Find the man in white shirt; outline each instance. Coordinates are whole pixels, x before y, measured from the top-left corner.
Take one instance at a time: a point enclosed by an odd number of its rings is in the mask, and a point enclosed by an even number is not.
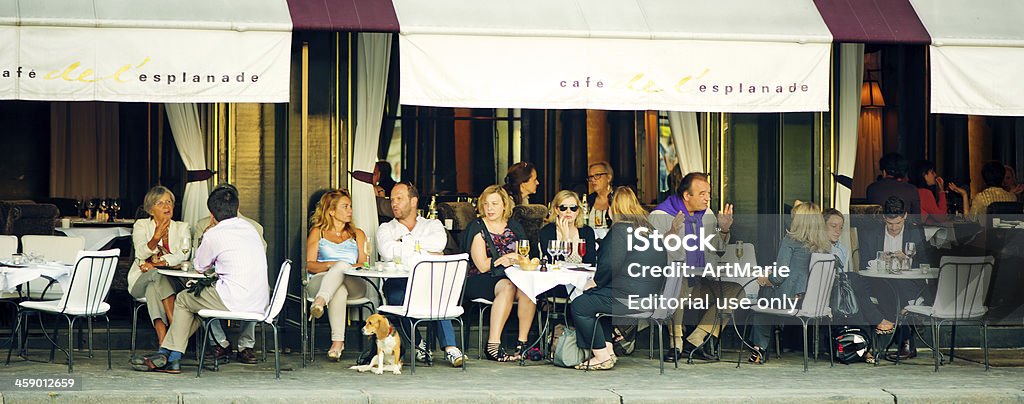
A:
[[[213,226],[206,232],[193,260],[196,269],[203,272],[214,270],[218,277],[213,287],[202,288],[197,294],[187,290],[179,293],[175,305],[175,318],[158,352],[141,358],[132,358],[131,363],[136,370],[170,373],[180,373],[180,359],[187,346],[189,337],[199,328],[201,319],[196,316],[197,312],[203,309],[257,313],[263,313],[269,303],[266,250],[256,229],[243,219],[237,217],[238,203],[237,191],[228,187],[220,187],[211,192],[207,204],[213,218]]]
[[[255,364],[259,362],[254,350],[255,342],[255,322],[247,321],[241,323],[237,338],[236,345],[238,352],[235,359],[240,363],[245,364]],[[233,350],[226,334],[220,321],[216,321],[211,324],[209,344],[213,349],[207,351],[221,363],[227,363]],[[192,238],[194,246],[193,251],[197,250],[206,231],[212,228],[213,222],[212,216],[207,216],[198,220],[192,227],[195,233]],[[260,236],[263,246],[267,247],[267,243],[263,237],[263,226],[239,212],[237,217],[246,221],[254,227]],[[237,193],[237,188],[231,184],[223,183],[214,188],[229,187]]]
[[[441,254],[448,242],[448,235],[441,222],[435,219],[428,219],[418,216],[417,211],[420,196],[414,185],[407,181],[396,184],[391,191],[391,205],[395,215],[394,219],[379,226],[376,235],[378,251],[383,261],[394,261],[397,256],[407,265],[411,265],[410,259],[421,253],[434,254]],[[466,358],[456,345],[454,330],[450,320],[437,322],[439,344],[445,347],[446,357],[453,367],[461,366]],[[400,304],[404,301],[407,279],[389,279],[384,286],[384,293],[389,304]],[[417,344],[417,360],[429,362],[431,354],[424,339]],[[411,322],[403,321],[403,327],[408,331],[411,327]]]

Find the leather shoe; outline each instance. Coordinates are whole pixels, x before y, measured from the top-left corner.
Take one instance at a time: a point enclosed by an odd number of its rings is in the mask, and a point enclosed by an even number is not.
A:
[[[252,348],[244,348],[238,352],[237,357],[238,362],[244,364],[258,364],[258,359]]]
[[[211,350],[207,348],[205,361],[208,361],[212,362],[215,358],[219,364],[225,364],[230,362],[230,355],[234,348],[230,346],[226,348],[222,347],[215,343],[214,349]]]
[[[663,355],[663,360],[666,362],[674,362],[680,359],[684,358],[684,354],[677,348],[671,348]]]
[[[691,360],[692,359],[707,361],[715,361],[719,360],[718,355],[706,351],[707,346],[696,347],[690,344],[686,344],[685,350]]]
[[[901,349],[897,352],[891,352],[886,354],[886,360],[896,362],[897,360],[902,361],[914,358],[917,356],[916,350],[912,349],[911,350],[910,341],[906,341],[901,344]]]

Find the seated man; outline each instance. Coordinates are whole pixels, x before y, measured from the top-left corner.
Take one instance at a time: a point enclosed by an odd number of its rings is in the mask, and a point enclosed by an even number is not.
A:
[[[705,233],[714,235],[712,243],[717,250],[727,246],[733,220],[733,208],[731,204],[727,204],[720,217],[716,217],[709,207],[711,187],[706,175],[701,173],[688,173],[680,183],[678,194],[672,195],[659,205],[650,213],[650,221],[656,229],[666,235],[675,234],[681,237],[688,235],[698,235],[702,227]],[[683,308],[676,311],[674,318],[675,325],[669,334],[674,338],[674,348],[665,354],[664,360],[673,362],[681,358],[684,352],[694,359],[715,360],[714,355],[694,348],[702,345],[709,335],[718,337],[722,325],[717,321],[717,304],[711,303],[697,326],[686,339],[684,344],[682,337]],[[714,279],[702,279],[691,285],[691,290],[684,286],[679,294],[681,298],[687,297],[708,299],[712,301],[717,298],[734,298],[742,295],[742,286],[733,282],[721,282]],[[687,251],[681,248],[676,251],[668,251],[669,262],[682,262],[689,266],[703,267],[708,263],[717,264],[717,256],[711,251]]]
[[[982,191],[976,194],[971,202],[970,211],[971,215],[984,225],[986,225],[985,216],[989,205],[995,202],[1017,202],[1017,195],[1002,188],[1006,172],[1004,165],[996,161],[991,161],[982,166],[982,177],[985,183],[986,188]]]
[[[218,187],[208,197],[207,205],[213,219],[212,226],[205,234],[194,256],[193,263],[196,269],[202,272],[214,270],[218,276],[214,286],[201,289],[197,294],[187,290],[178,294],[175,305],[175,318],[158,352],[141,358],[132,358],[131,364],[135,370],[180,373],[180,359],[187,346],[189,337],[199,328],[201,319],[195,314],[202,309],[257,313],[263,313],[269,302],[266,250],[256,229],[245,220],[237,217],[239,199],[236,191],[228,187]]]
[[[255,342],[255,322],[242,322],[236,341],[236,346],[238,350],[236,358],[241,364],[255,364],[259,362],[254,350]],[[221,321],[212,322],[209,343],[213,348],[209,353],[219,361],[224,362],[228,361],[233,350],[222,325]],[[193,251],[197,249],[204,234],[213,224],[211,216],[205,216],[197,221],[192,228],[195,233],[192,238],[194,244]],[[243,219],[253,226],[259,234],[265,249],[267,244],[263,236],[263,226],[239,212],[237,217]],[[214,190],[223,187],[229,187],[237,193],[237,188],[233,185],[225,183],[217,186]]]
[[[379,226],[376,235],[378,251],[383,261],[389,261],[420,252],[441,254],[448,241],[448,235],[440,221],[421,217],[417,215],[418,192],[414,185],[408,182],[402,182],[395,185],[391,192],[391,204],[395,215],[394,219]],[[439,329],[438,338],[439,344],[445,347],[446,357],[453,367],[461,366],[466,358],[456,345],[454,330],[450,320],[436,322]],[[384,293],[389,304],[400,305],[404,301],[407,279],[388,279],[384,286]],[[417,360],[429,361],[430,354],[425,339],[417,342]],[[411,322],[403,321],[403,328],[410,330]]]
[[[867,200],[872,204],[883,206],[888,198],[895,196],[904,202],[906,212],[913,214],[921,214],[920,197],[916,187],[908,182],[906,177],[909,167],[907,160],[900,153],[890,153],[883,156],[879,161],[879,167],[882,173],[882,178],[869,185],[866,191]]]
[[[861,317],[866,323],[875,325],[875,331],[879,334],[891,334],[894,330],[894,320],[907,303],[920,299],[930,300],[933,295],[925,280],[906,280],[867,278],[862,276],[851,276],[850,278],[856,291]],[[916,266],[921,262],[930,263],[929,246],[926,241],[921,227],[908,223],[906,207],[899,197],[891,197],[886,200],[882,210],[884,225],[873,228],[867,228],[859,232],[860,254],[861,265],[866,266],[870,261],[874,261],[878,252],[891,253],[900,260],[907,257],[905,253],[906,243],[913,242],[917,252],[911,265]],[[900,344],[900,359],[916,356],[910,345],[911,335],[908,329],[901,327],[894,341]],[[874,296],[878,302],[877,306],[870,300]]]

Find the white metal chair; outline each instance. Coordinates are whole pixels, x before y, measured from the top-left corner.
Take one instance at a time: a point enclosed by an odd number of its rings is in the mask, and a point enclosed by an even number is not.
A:
[[[197,314],[205,320],[203,324],[203,337],[199,346],[199,364],[197,372],[197,377],[201,376],[207,342],[210,337],[211,322],[221,320],[252,321],[272,326],[275,350],[275,377],[280,379],[280,354],[277,321],[287,296],[287,288],[290,277],[291,261],[286,259],[281,265],[269,304],[264,313],[238,312],[206,309],[200,310]]]
[[[21,239],[23,255],[37,255],[46,261],[58,261],[64,263],[75,263],[79,252],[84,250],[85,242],[84,238],[78,237],[72,237],[37,235],[23,235]],[[60,284],[45,278],[40,278],[28,283],[27,297],[38,300],[56,299],[63,294]]]
[[[988,320],[984,317],[988,309],[985,305],[988,293],[995,260],[993,256],[977,257],[958,257],[946,256],[941,259],[940,263],[937,294],[932,306],[916,305],[909,305],[905,307],[908,316],[919,317],[930,320],[932,331],[932,344],[934,363],[934,371],[938,371],[940,364],[939,340],[940,328],[944,323],[972,322],[981,324],[985,366],[985,370],[989,369],[989,353],[987,341]]]
[[[645,320],[656,325],[658,337],[659,352],[664,352],[664,343],[663,345],[664,334],[663,329],[666,322],[670,327],[674,326],[673,316],[676,310],[669,309],[666,305],[658,305],[655,309],[651,310],[628,313],[615,314],[611,313],[597,313],[596,316],[599,321],[603,317],[610,317],[634,319],[639,320]],[[683,276],[677,276],[675,277],[666,277],[663,285],[662,296],[679,296],[684,278]],[[664,374],[664,355],[657,355],[659,359],[659,368],[660,374]],[[591,335],[591,341],[596,340],[596,326]],[[628,303],[619,297],[619,300],[623,306],[628,307]],[[678,359],[674,363],[676,368],[678,368]],[[674,338],[671,343],[675,349]]]
[[[308,319],[309,306],[315,301],[315,296],[310,296],[306,289],[309,279],[312,275],[300,267],[300,271],[304,274],[302,285],[301,296],[302,302],[301,307],[301,327],[300,331],[302,342],[302,366],[306,367],[307,357],[309,362],[315,361],[315,328],[316,318]],[[368,296],[346,300],[346,310],[354,307],[358,308],[359,317],[359,321],[363,322],[363,310],[366,309],[371,313],[375,311],[375,304]],[[373,290],[377,290],[374,284],[364,278],[367,285],[367,291]],[[360,337],[360,349],[364,340]],[[307,329],[307,320],[309,324]]]
[[[103,251],[80,251],[72,271],[67,293],[63,294],[59,300],[45,301],[26,301],[20,303],[18,315],[18,329],[27,315],[33,313],[46,313],[63,315],[68,322],[68,343],[67,350],[61,349],[68,357],[68,373],[73,372],[74,324],[80,318],[104,317],[107,323],[108,370],[111,368],[110,333],[110,321],[106,314],[110,307],[105,301],[109,291],[116,268],[119,249]],[[6,356],[9,364],[13,343]],[[28,325],[26,321],[26,336]]]
[[[412,269],[406,287],[405,298],[402,306],[384,305],[378,308],[379,312],[413,319],[412,331],[416,329],[421,322],[426,321],[453,320],[459,323],[459,334],[463,336],[461,349],[465,350],[464,326],[461,316],[465,311],[461,305],[468,265],[468,253],[454,255],[431,257],[419,262]],[[415,356],[411,354],[410,367],[415,374]],[[411,341],[410,346],[414,346],[415,342]],[[462,367],[465,372],[465,360]]]
[[[133,305],[133,310],[131,336],[131,345],[130,356],[134,357],[136,352],[137,332],[137,323],[139,315],[139,310],[148,304],[146,297],[140,298],[134,298]]]
[[[752,308],[755,313],[785,317],[793,317],[799,319],[803,327],[803,352],[804,372],[808,371],[808,324],[810,320],[819,321],[823,318],[827,318],[829,323],[829,341],[831,341],[831,309],[829,304],[835,277],[835,257],[831,254],[814,253],[811,257],[807,285],[799,309],[792,309]],[[830,348],[830,365],[834,367],[834,359]]]

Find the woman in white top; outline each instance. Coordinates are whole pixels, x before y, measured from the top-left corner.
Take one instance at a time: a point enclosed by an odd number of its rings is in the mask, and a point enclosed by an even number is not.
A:
[[[176,291],[169,280],[156,270],[158,266],[177,266],[189,259],[188,254],[191,243],[191,233],[188,223],[172,220],[175,198],[170,190],[162,186],[156,186],[147,192],[143,204],[144,210],[150,214],[150,218],[137,220],[134,225],[132,234],[135,253],[135,259],[128,275],[129,291],[134,298],[147,298],[147,309],[156,331],[159,342],[162,342],[172,319]]]

